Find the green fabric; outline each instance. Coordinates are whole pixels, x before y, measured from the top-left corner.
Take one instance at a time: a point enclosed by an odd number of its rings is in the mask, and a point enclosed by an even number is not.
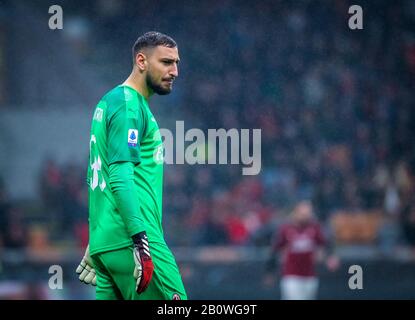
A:
[[[134,183],[134,164],[131,162],[123,162],[119,163],[114,163],[109,166],[110,185],[118,210],[127,229],[127,232],[130,237],[142,231],[145,231],[145,227],[141,218],[140,206],[137,200]]]
[[[156,243],[158,244],[150,244],[150,250],[154,266],[154,270],[152,279],[147,289],[141,294],[137,294],[135,290],[136,286],[136,280],[133,276],[134,268],[135,267],[132,247],[125,248],[98,254],[91,257],[97,274],[96,300],[114,300],[118,299],[133,300],[172,300],[174,295],[179,295],[181,300],[186,300],[187,296],[182,281],[177,265],[173,256],[166,244]]]
[[[132,88],[120,85],[108,92],[96,106],[91,126],[90,141],[90,152],[87,179],[89,187],[89,242],[91,255],[98,253],[126,247],[132,245],[131,234],[145,230],[150,242],[164,242],[162,226],[163,148],[158,125],[151,111],[145,98]],[[133,165],[133,179],[131,179],[131,165]],[[130,166],[122,163],[130,162]],[[121,194],[116,192],[121,190]]]

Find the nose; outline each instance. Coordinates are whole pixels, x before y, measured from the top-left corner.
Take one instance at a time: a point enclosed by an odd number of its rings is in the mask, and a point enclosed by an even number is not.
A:
[[[172,77],[177,78],[178,76],[178,68],[177,64],[173,64],[172,68],[170,69],[169,74]]]

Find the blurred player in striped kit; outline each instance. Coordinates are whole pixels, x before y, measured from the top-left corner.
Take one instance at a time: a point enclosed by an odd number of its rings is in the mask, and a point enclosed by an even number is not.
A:
[[[276,255],[280,254],[281,268],[281,276],[280,287],[282,300],[311,300],[317,297],[319,282],[315,268],[317,255],[320,251],[325,257],[326,267],[332,271],[336,270],[340,264],[338,258],[333,255],[328,255],[326,251],[330,251],[330,246],[328,242],[325,238],[320,225],[314,217],[312,204],[308,201],[302,201],[297,203],[293,210],[290,222],[282,226],[278,231],[273,241],[270,260],[269,261],[269,271],[275,269],[275,261]],[[267,283],[272,282],[272,278],[269,273],[266,279]]]

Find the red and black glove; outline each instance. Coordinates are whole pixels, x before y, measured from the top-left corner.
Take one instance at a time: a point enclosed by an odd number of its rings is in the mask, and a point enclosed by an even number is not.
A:
[[[137,234],[132,237],[133,241],[133,252],[135,264],[134,275],[135,279],[137,279],[136,286],[136,290],[139,294],[145,291],[149,284],[151,280],[154,268],[154,266],[151,258],[147,235],[144,231]]]

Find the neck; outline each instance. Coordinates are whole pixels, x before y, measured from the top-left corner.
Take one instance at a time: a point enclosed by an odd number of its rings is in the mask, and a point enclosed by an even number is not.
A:
[[[153,94],[152,90],[148,87],[145,80],[145,76],[141,73],[134,67],[131,73],[128,78],[124,81],[123,85],[126,85],[131,87],[141,94],[142,96],[148,100],[151,95]]]

